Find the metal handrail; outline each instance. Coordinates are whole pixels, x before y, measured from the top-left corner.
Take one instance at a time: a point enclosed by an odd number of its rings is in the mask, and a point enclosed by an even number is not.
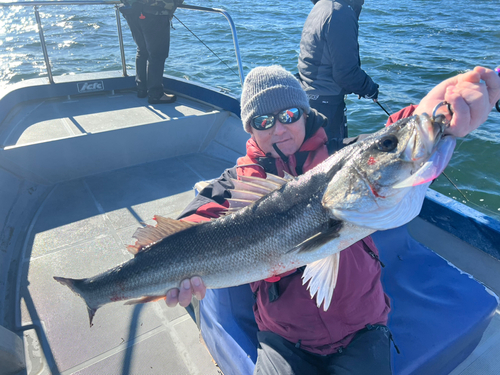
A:
[[[38,10],[39,6],[54,5],[115,5],[116,20],[119,40],[122,65],[123,76],[127,76],[124,47],[119,8],[120,2],[115,0],[100,0],[96,1],[31,1],[9,2],[0,2],[0,7],[19,6],[33,6],[37,23],[42,50],[48,75],[49,83],[54,84],[49,57],[47,51],[42,25]],[[231,29],[241,85],[243,85],[244,76],[242,66],[240,51],[234,23],[230,15],[225,11],[220,9],[186,5],[180,5],[178,8],[221,14],[228,20]]]

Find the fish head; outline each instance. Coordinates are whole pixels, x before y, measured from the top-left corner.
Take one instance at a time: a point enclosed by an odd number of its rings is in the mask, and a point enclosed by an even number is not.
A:
[[[323,206],[328,209],[334,217],[376,230],[385,230],[403,225],[419,214],[424,200],[426,191],[431,182],[444,170],[450,159],[456,142],[454,137],[444,136],[445,122],[443,118],[434,119],[424,114],[403,119],[385,128],[352,146],[354,150],[346,153],[342,168],[333,176],[326,189],[322,201]]]

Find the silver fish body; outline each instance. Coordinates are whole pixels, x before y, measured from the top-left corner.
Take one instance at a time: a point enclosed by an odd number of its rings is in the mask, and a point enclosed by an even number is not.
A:
[[[131,303],[147,302],[163,297],[169,289],[178,287],[181,280],[197,275],[201,276],[207,288],[219,288],[239,285],[264,279],[305,265],[314,263],[337,253],[379,229],[387,229],[403,225],[417,215],[420,210],[428,184],[399,188],[392,187],[412,177],[438,151],[444,127],[425,115],[402,120],[372,135],[363,141],[344,148],[310,171],[285,183],[280,187],[245,207],[213,221],[188,226],[178,230],[141,251],[132,259],[99,275],[85,279],[54,278],[71,289],[86,301],[91,323],[96,310],[107,303],[127,300]],[[332,291],[323,297],[326,307]],[[166,218],[168,225],[174,221]]]

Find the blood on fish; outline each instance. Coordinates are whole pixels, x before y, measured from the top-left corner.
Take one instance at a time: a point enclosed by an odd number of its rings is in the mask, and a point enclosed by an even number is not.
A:
[[[371,186],[370,185],[371,192],[372,190],[373,195],[379,198],[387,198],[384,196],[379,195],[377,191]]]
[[[373,165],[377,162],[376,161],[374,157],[370,157],[368,160],[368,164],[371,165]]]

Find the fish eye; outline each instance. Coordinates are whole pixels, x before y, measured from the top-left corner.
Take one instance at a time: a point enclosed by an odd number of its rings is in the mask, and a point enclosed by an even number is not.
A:
[[[378,150],[386,152],[389,152],[393,150],[397,147],[398,143],[398,138],[394,135],[388,135],[383,137],[383,138],[379,140],[376,146]]]

